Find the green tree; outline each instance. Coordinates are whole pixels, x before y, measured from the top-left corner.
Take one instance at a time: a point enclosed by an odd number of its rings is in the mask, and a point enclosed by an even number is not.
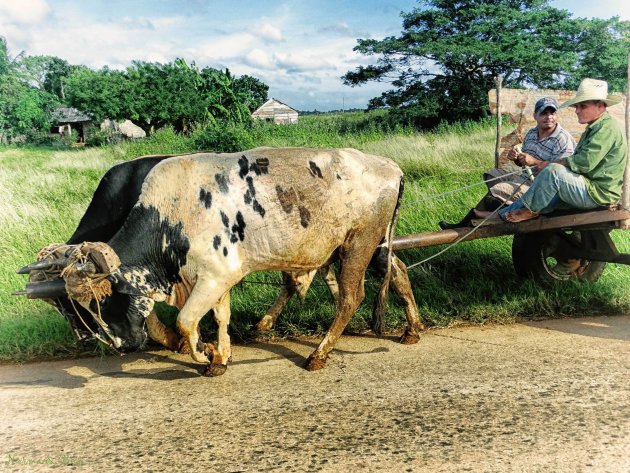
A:
[[[75,67],[69,77],[64,80],[66,102],[81,111],[90,114],[97,124],[106,118],[122,118],[124,114],[124,105],[128,99],[128,86],[125,74],[119,71],[111,70],[106,67],[98,71],[94,71],[84,66]]]
[[[57,96],[61,101],[65,100],[65,83],[74,70],[78,67],[70,64],[65,60],[55,57],[49,56],[46,67],[46,71],[43,83],[44,90]]]
[[[244,123],[250,120],[250,112],[245,102],[250,98],[243,93],[239,93],[234,87],[234,79],[229,70],[223,71],[211,68],[205,68],[200,72],[203,79],[201,89],[201,93],[206,107],[215,122],[218,120],[224,122],[232,124]]]
[[[10,61],[5,37],[0,36],[0,77],[8,73],[10,68]]]
[[[50,126],[52,112],[58,103],[56,97],[37,87],[33,78],[24,72],[26,71],[24,54],[20,54],[12,59],[9,55],[6,40],[0,36],[0,139],[4,139],[22,135],[27,137],[38,133],[47,132]]]
[[[244,75],[233,79],[233,90],[240,100],[248,109],[251,113],[257,109],[268,100],[268,94],[269,86],[261,81],[249,75]]]
[[[189,71],[175,64],[165,64],[142,62],[133,62],[132,66],[127,68],[126,75],[129,94],[127,102],[122,106],[123,116],[117,118],[128,118],[143,129],[147,134],[166,125],[173,125],[180,130],[184,121],[192,116],[198,115],[195,93],[196,88],[194,75]]]
[[[128,119],[148,133],[168,125],[181,132],[188,132],[193,125],[202,126],[219,122],[228,123],[242,123],[250,120],[249,105],[255,105],[268,87],[255,79],[234,79],[228,70],[222,71],[210,68],[199,69],[194,63],[188,64],[183,58],[167,64],[134,61],[125,71],[112,71],[106,68],[96,72],[84,67],[77,67],[65,81],[66,97],[69,104],[92,114],[97,122],[105,118],[118,119]]]
[[[553,87],[579,69],[581,73],[593,73],[594,69],[587,67],[582,70],[578,67],[591,52],[595,54],[596,31],[602,36],[603,27],[584,30],[589,20],[574,20],[568,11],[550,7],[548,0],[419,0],[419,7],[408,13],[403,13],[403,30],[401,34],[380,40],[370,39],[359,39],[355,50],[367,56],[376,57],[375,63],[349,72],[343,77],[345,84],[355,86],[372,81],[390,81],[394,88],[371,100],[369,108],[390,107],[406,119],[420,125],[433,125],[442,120],[476,119],[488,114],[487,91],[494,87],[493,78],[500,74],[504,79],[504,87]],[[591,38],[591,42],[581,45],[585,38]],[[606,39],[612,39],[616,36],[611,33]]]
[[[583,78],[588,77],[606,79],[609,84],[609,90],[619,92],[625,92],[628,86],[627,81],[628,54],[630,50],[630,21],[620,21],[618,17],[614,17],[608,20],[598,19],[587,20],[579,19],[581,33],[578,42],[578,61],[574,69],[566,75],[558,86],[570,90],[575,90]]]

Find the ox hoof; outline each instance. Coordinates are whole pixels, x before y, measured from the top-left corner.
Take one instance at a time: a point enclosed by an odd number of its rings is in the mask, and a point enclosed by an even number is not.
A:
[[[191,350],[190,345],[187,339],[188,338],[182,338],[179,343],[178,347],[176,351],[181,354],[190,354]]]
[[[325,367],[326,362],[325,361],[315,357],[310,356],[307,360],[305,364],[305,369],[309,371],[316,371],[321,369]]]
[[[210,364],[205,367],[205,369],[202,374],[207,377],[214,377],[219,376],[224,374],[227,369],[227,365],[214,365]]]
[[[257,331],[263,332],[271,330],[273,327],[273,318],[269,315],[265,315],[259,322],[256,326]]]
[[[416,344],[419,340],[420,339],[419,334],[411,332],[407,329],[403,335],[400,340],[400,343],[403,344],[407,345]]]

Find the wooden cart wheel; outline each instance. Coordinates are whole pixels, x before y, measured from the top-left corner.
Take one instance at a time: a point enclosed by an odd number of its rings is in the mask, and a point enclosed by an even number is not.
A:
[[[606,262],[592,261],[585,259],[572,259],[563,257],[563,248],[570,245],[578,248],[586,244],[590,237],[589,232],[603,232],[603,230],[564,231],[527,233],[514,235],[512,250],[513,265],[517,274],[524,277],[532,277],[538,281],[545,284],[561,281],[577,280],[594,282],[602,275]]]

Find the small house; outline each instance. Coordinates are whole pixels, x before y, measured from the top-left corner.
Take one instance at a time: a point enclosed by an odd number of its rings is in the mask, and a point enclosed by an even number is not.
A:
[[[272,122],[277,124],[296,123],[298,122],[298,112],[294,109],[274,98],[270,98],[265,103],[252,113],[252,118]]]
[[[91,124],[92,120],[89,116],[75,108],[67,107],[60,107],[52,112],[53,125],[51,129],[51,133],[58,134],[62,136],[73,134],[73,131],[77,133],[78,137],[77,142],[85,142],[86,129]]]

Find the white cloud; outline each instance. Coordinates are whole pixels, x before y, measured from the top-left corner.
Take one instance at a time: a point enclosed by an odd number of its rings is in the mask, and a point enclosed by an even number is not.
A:
[[[245,56],[251,51],[256,48],[257,42],[255,37],[249,33],[235,33],[233,34],[228,34],[204,40],[196,49],[193,45],[192,49],[197,51],[200,61],[206,60],[210,62],[240,56]]]
[[[25,0],[15,1],[8,0],[0,2],[0,24],[5,23],[10,24],[14,23],[26,25],[30,25],[37,24],[45,20],[50,13],[51,9],[46,0]]]
[[[298,51],[286,53],[281,52],[275,54],[276,63],[278,67],[288,70],[290,72],[315,71],[321,71],[328,70],[335,67],[329,62],[330,54],[327,55],[303,53]]]
[[[264,51],[260,49],[254,49],[248,53],[245,57],[245,61],[249,66],[265,69],[271,69],[275,67],[273,59]]]
[[[354,38],[356,35],[350,28],[347,22],[341,21],[333,25],[324,26],[317,31],[320,33],[332,33],[344,36],[352,35]]]
[[[275,26],[270,23],[263,23],[262,25],[258,26],[254,29],[250,31],[256,35],[260,35],[262,38],[274,41],[282,41],[283,37],[281,29]]]

